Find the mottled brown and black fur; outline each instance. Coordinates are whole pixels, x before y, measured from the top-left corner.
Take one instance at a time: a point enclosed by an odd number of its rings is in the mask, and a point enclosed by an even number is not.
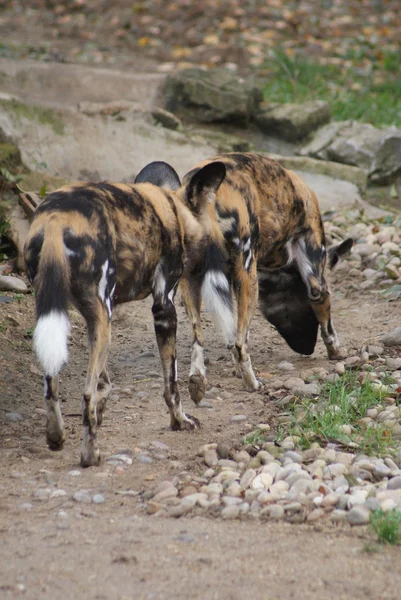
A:
[[[65,434],[58,398],[58,372],[67,359],[68,307],[71,302],[80,311],[87,323],[90,354],[86,385],[83,397],[83,439],[81,462],[83,466],[99,464],[100,455],[96,440],[97,425],[101,423],[110,384],[107,363],[111,333],[110,323],[114,304],[144,298],[152,293],[154,300],[152,311],[165,382],[164,397],[170,412],[172,429],[197,428],[197,420],[183,412],[177,386],[176,337],[177,322],[174,299],[177,286],[189,257],[196,256],[204,241],[204,233],[198,221],[173,192],[148,183],[126,184],[88,183],[65,187],[48,195],[35,213],[24,251],[27,271],[36,294],[37,324],[34,337],[35,347],[45,372],[45,395],[47,407],[47,440],[50,448],[59,449],[63,446]],[[168,185],[176,188],[180,181],[172,168],[168,167]],[[200,192],[198,210],[201,215],[207,203]],[[157,163],[159,171],[163,163]]]
[[[200,313],[202,298],[208,310],[216,315],[216,321],[223,329],[228,347],[231,348],[238,375],[242,378],[247,389],[256,390],[260,385],[254,374],[247,347],[250,324],[258,299],[263,313],[296,352],[308,355],[313,353],[319,325],[329,358],[341,358],[342,352],[330,317],[330,295],[324,276],[327,253],[324,230],[316,196],[294,172],[282,168],[276,161],[254,153],[232,153],[208,159],[193,169],[185,176],[178,194],[201,222],[208,218],[209,241],[204,252],[182,283],[184,302],[193,326],[193,345],[189,387],[193,401],[198,402],[204,394],[206,383]],[[210,195],[208,214],[199,215],[197,191],[193,184],[194,175],[201,179],[203,170],[214,166],[221,182],[215,193]],[[335,263],[339,255],[349,251],[353,240],[348,240],[339,246],[329,250],[329,263]],[[237,315],[235,324],[233,298],[236,302]]]

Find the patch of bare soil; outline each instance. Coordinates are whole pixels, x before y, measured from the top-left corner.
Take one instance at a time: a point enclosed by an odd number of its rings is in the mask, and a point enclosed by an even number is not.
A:
[[[185,408],[202,422],[199,432],[172,432],[162,396],[161,372],[153,328],[150,300],[125,305],[115,310],[110,368],[114,386],[98,439],[104,460],[99,468],[81,469],[79,463],[81,430],[80,397],[86,372],[87,354],[85,327],[79,316],[72,311],[73,328],[69,364],[61,375],[61,398],[68,436],[63,452],[53,453],[47,449],[44,435],[45,415],[40,372],[35,363],[29,335],[34,322],[34,298],[29,295],[8,304],[0,304],[0,536],[0,597],[5,598],[120,598],[166,599],[175,598],[229,599],[296,598],[398,598],[400,588],[399,549],[386,548],[372,555],[361,550],[371,536],[367,529],[321,522],[317,525],[274,524],[251,520],[224,522],[203,517],[172,519],[158,515],[148,516],[137,492],[151,490],[159,480],[170,479],[184,470],[200,474],[205,470],[196,453],[202,444],[218,441],[239,448],[242,436],[259,422],[269,422],[274,430],[277,408],[261,393],[244,393],[240,379],[233,378],[231,360],[212,324],[205,323],[209,384],[220,387],[224,399],[214,398],[207,409],[191,406],[185,383],[190,361],[190,331],[183,308],[178,304],[179,323],[178,346],[180,385]],[[344,345],[351,351],[401,322],[401,303],[388,303],[371,291],[355,293],[338,284],[333,298],[334,321]],[[295,355],[258,313],[253,320],[250,348],[256,370],[277,374],[277,363],[289,359],[297,370],[328,365],[322,341],[311,359]],[[122,467],[106,461],[109,457],[123,451],[133,462]],[[139,462],[147,449],[153,462]],[[247,415],[245,421],[230,421],[237,414]]]

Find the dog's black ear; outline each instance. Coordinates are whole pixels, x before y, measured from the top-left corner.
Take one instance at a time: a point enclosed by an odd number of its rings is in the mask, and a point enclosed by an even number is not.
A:
[[[226,176],[226,168],[223,162],[217,161],[208,164],[197,171],[191,177],[191,173],[187,174],[186,179],[190,178],[185,191],[185,200],[193,212],[197,213],[201,211],[205,204],[213,201],[218,189]]]
[[[340,257],[346,255],[350,252],[354,242],[352,238],[348,238],[341,243],[335,246],[330,247],[328,250],[328,265],[331,270],[338,262]]]
[[[175,191],[181,186],[181,182],[177,173],[168,163],[161,161],[155,161],[150,163],[142,169],[135,179],[135,183],[151,183],[159,187]]]

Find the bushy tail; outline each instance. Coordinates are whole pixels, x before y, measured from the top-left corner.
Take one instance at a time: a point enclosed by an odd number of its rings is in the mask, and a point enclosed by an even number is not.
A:
[[[235,316],[232,298],[232,287],[228,275],[227,266],[227,262],[223,248],[212,242],[206,252],[205,271],[201,290],[202,298],[205,308],[216,326],[222,333],[228,346],[235,342]]]
[[[34,345],[39,361],[43,368],[46,376],[54,377],[58,374],[61,368],[68,360],[68,348],[67,343],[70,330],[70,324],[67,311],[70,294],[70,268],[63,241],[63,234],[62,227],[54,220],[50,219],[46,224],[44,230],[44,237],[35,283],[37,323],[34,334]]]

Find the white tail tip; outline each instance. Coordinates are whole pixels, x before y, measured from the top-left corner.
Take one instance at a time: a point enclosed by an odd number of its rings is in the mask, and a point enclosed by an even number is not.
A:
[[[39,361],[43,368],[46,376],[55,377],[59,372],[64,363],[68,362],[68,349],[67,342],[70,329],[70,323],[66,314],[60,311],[53,310],[49,314],[39,317],[34,334],[34,345]]]
[[[208,271],[205,276],[201,291],[204,304],[206,309],[217,328],[221,331],[227,344],[234,344],[235,336],[235,329],[234,312],[231,300],[231,294],[229,282],[223,272],[217,271]]]

